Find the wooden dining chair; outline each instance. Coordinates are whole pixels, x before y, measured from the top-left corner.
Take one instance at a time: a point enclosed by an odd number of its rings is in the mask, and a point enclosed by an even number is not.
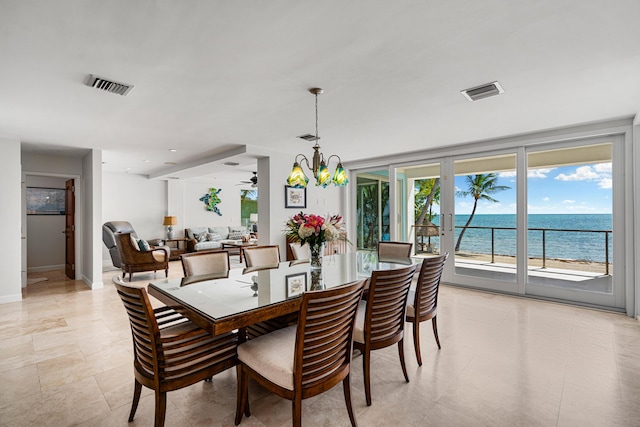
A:
[[[217,252],[191,253],[181,255],[181,259],[183,270],[185,277],[216,273],[224,273],[230,270],[229,251],[219,251]]]
[[[133,421],[140,397],[142,386],[155,390],[155,426],[160,427],[164,425],[166,409],[166,392],[176,390],[210,378],[214,375],[234,366],[236,362],[236,352],[238,341],[238,333],[230,333],[218,336],[214,336],[199,327],[169,307],[152,309],[145,288],[126,285],[118,276],[112,279],[129,317],[134,347],[134,365],[135,385],[132,405],[129,417],[129,422]]]
[[[271,245],[269,246],[254,246],[245,248],[244,251],[245,264],[246,266],[245,271],[252,271],[260,269],[273,268],[277,268],[280,262],[279,245]]]
[[[406,321],[413,323],[413,339],[416,356],[419,367],[422,363],[420,349],[420,336],[419,327],[420,323],[431,319],[434,336],[439,349],[441,349],[437,328],[437,307],[439,286],[444,266],[448,256],[448,252],[443,255],[435,257],[428,257],[423,260],[415,290],[411,290],[408,295],[407,304]]]
[[[404,359],[404,329],[407,298],[409,290],[416,267],[415,264],[404,268],[389,270],[377,270],[372,273],[366,302],[361,300],[354,331],[354,347],[362,352],[366,403],[371,406],[370,367],[371,351],[387,347],[397,343],[400,361],[405,380],[409,382]]]
[[[294,260],[299,261],[308,260],[310,259],[309,246],[308,244],[301,245],[298,241],[293,243],[289,243],[290,250]]]
[[[378,252],[378,258],[406,258],[411,256],[413,244],[404,242],[380,241],[377,248]]]
[[[303,293],[297,325],[279,330],[241,344],[238,348],[238,362],[237,369],[238,391],[235,425],[240,424],[243,415],[250,416],[248,389],[249,378],[252,378],[268,390],[282,397],[292,401],[293,426],[301,426],[302,400],[322,393],[342,382],[345,401],[352,426],[357,426],[351,403],[350,386],[350,369],[352,354],[354,320],[363,291],[364,281],[360,280],[349,284],[320,291],[311,291]]]

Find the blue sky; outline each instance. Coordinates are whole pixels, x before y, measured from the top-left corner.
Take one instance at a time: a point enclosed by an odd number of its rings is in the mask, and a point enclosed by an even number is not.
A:
[[[608,214],[612,213],[612,190],[611,163],[596,164],[537,169],[531,169],[528,174],[528,214],[594,214],[599,213]],[[515,172],[509,173],[499,173],[498,185],[511,187],[510,189],[496,193],[492,196],[498,203],[480,201],[475,214],[516,214],[516,181]],[[470,214],[473,206],[473,198],[469,196],[464,198],[456,197],[455,202],[455,214]],[[465,176],[456,176],[455,181],[456,189],[465,188]]]

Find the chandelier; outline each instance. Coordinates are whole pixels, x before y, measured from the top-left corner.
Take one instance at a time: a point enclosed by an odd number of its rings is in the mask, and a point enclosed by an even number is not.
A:
[[[302,168],[300,162],[303,160],[307,167],[313,174],[316,181],[316,185],[325,188],[332,182],[337,186],[345,186],[348,182],[348,176],[342,165],[339,155],[331,155],[325,159],[325,156],[320,151],[318,131],[318,95],[324,92],[321,88],[312,88],[308,91],[315,95],[315,137],[308,135],[300,137],[310,141],[315,141],[314,150],[311,165],[307,157],[302,154],[298,154],[295,158],[292,171],[287,180],[288,185],[295,188],[306,188],[309,181]],[[327,165],[334,156],[338,161],[336,169],[332,177]]]

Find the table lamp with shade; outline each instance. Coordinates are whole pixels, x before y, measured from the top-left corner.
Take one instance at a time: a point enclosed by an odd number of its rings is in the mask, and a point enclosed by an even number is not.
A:
[[[258,213],[251,213],[250,216],[249,221],[253,224],[252,226],[252,230],[253,232],[257,232],[257,231]]]
[[[176,216],[165,216],[164,218],[163,225],[168,227],[167,228],[167,239],[173,239],[174,237],[173,226],[178,224]]]

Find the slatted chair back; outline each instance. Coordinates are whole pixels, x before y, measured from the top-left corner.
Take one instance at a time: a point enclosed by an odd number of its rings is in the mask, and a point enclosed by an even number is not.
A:
[[[399,341],[403,336],[405,319],[406,301],[416,266],[412,265],[401,269],[374,271],[371,278],[366,308],[366,314],[364,326],[365,342],[372,349],[383,348]]]
[[[412,243],[400,242],[382,241],[378,243],[378,258],[406,258],[411,256],[412,249],[413,245]]]
[[[145,289],[129,286],[116,277],[114,284],[119,295],[123,303],[129,318],[133,341],[135,363],[139,364],[141,368],[153,375],[159,381],[164,372],[160,372],[160,365],[157,361],[165,359],[162,347],[159,343],[160,337],[160,333],[158,323],[154,314]]]
[[[302,398],[318,394],[322,390],[327,390],[343,380],[349,372],[352,352],[354,320],[364,288],[364,279],[347,285],[320,291],[304,293],[298,320],[296,340],[296,350],[294,362],[294,382],[297,389],[302,391]]]
[[[426,258],[423,260],[416,287],[414,298],[412,304],[418,321],[427,320],[431,318],[437,309],[438,296],[439,286],[444,266],[449,253],[439,256]]]
[[[229,251],[217,251],[219,252],[191,253],[181,255],[181,260],[185,277],[217,273],[224,273],[230,270]]]

